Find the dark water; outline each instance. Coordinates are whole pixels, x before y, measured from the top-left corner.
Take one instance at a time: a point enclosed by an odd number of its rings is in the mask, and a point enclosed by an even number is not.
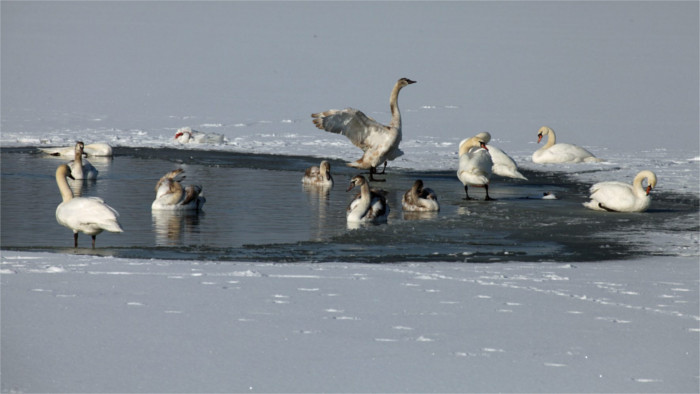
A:
[[[345,191],[351,176],[358,172],[339,161],[331,161],[336,186],[329,191],[303,187],[300,180],[305,168],[319,163],[319,158],[244,154],[225,152],[117,148],[112,159],[90,159],[100,172],[97,181],[82,181],[72,186],[84,196],[100,196],[120,213],[120,221],[126,232],[118,234],[104,232],[97,237],[97,250],[90,249],[90,236],[79,235],[80,248],[72,249],[72,232],[55,221],[55,210],[61,199],[54,177],[56,167],[68,160],[45,156],[30,148],[3,148],[2,152],[1,205],[1,243],[3,249],[37,250],[74,253],[90,253],[123,257],[261,261],[352,261],[374,262],[417,261],[499,262],[512,261],[595,261],[638,257],[643,255],[676,253],[657,244],[652,252],[645,245],[645,235],[649,232],[684,237],[698,230],[698,198],[693,196],[653,194],[652,210],[641,214],[611,214],[591,211],[582,207],[589,185],[575,183],[562,174],[524,171],[529,181],[494,178],[489,192],[497,201],[463,201],[463,188],[453,171],[417,172],[388,168],[387,182],[375,185],[389,191],[390,218],[387,224],[362,226],[358,229],[348,229],[344,210],[354,194]],[[185,184],[196,183],[203,186],[207,201],[202,213],[152,213],[150,208],[157,180],[167,172],[178,167],[185,168]],[[433,215],[411,215],[401,211],[401,195],[419,178],[438,193],[442,211]],[[541,200],[543,192],[555,192],[559,200]],[[471,188],[470,195],[483,199],[483,190]]]

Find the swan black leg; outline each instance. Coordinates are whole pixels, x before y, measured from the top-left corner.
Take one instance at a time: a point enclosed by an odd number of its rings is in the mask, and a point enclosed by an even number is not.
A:
[[[377,179],[372,176],[375,174],[377,174],[376,169],[375,167],[370,167],[369,180],[375,182],[383,182],[387,180],[383,179]]]
[[[77,248],[78,246],[78,234],[76,231],[74,234],[74,248]]]
[[[464,187],[466,198],[465,196],[464,200],[471,200],[473,199],[469,197],[468,192],[468,186],[466,185],[464,185]]]
[[[486,193],[485,201],[495,201],[496,199],[490,197],[488,191],[488,185],[484,185],[484,186]]]
[[[92,235],[92,248],[95,249],[96,235]]]
[[[382,172],[375,172],[378,174],[385,174],[385,172],[387,165],[387,161],[384,162],[384,163]]]

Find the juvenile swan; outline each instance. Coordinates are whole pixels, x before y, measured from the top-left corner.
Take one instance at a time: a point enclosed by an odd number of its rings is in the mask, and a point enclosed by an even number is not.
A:
[[[87,160],[82,158],[84,151],[84,144],[82,141],[78,141],[75,146],[74,151],[74,159],[67,164],[70,168],[72,176],[71,178],[76,180],[89,179],[96,179],[98,174],[98,170]]]
[[[330,163],[324,159],[319,166],[312,166],[306,169],[305,174],[302,179],[302,183],[306,185],[327,186],[333,186],[334,182],[330,172]]]
[[[180,168],[169,172],[160,179],[155,187],[156,197],[152,204],[152,210],[167,210],[180,211],[201,210],[206,200],[202,192],[202,187],[198,185],[190,185],[185,188],[181,185],[181,181],[185,178],[175,179],[179,175],[185,171]]]
[[[429,188],[424,188],[423,181],[419,179],[415,181],[411,189],[410,189],[402,196],[402,207],[404,211],[439,211],[439,205],[437,197],[433,190]]]
[[[494,200],[489,196],[488,187],[492,173],[493,161],[485,144],[490,140],[490,134],[485,132],[464,140],[460,143],[459,154],[459,165],[457,173],[458,178],[463,183],[466,197],[466,201],[471,199],[468,194],[468,186],[484,187],[486,194],[485,200]]]
[[[381,173],[386,169],[387,160],[392,160],[404,154],[399,148],[399,144],[402,138],[402,128],[401,117],[398,105],[398,96],[401,89],[406,86],[417,82],[406,78],[402,78],[397,81],[392,90],[390,98],[390,105],[392,116],[390,124],[386,126],[367,116],[361,111],[351,108],[347,108],[343,110],[330,110],[320,113],[312,113],[313,121],[317,128],[330,132],[344,135],[356,146],[364,151],[363,157],[354,162],[348,163],[349,166],[361,169],[369,169],[370,181],[384,181],[373,178],[373,174],[377,174],[377,166],[384,162],[384,168]]]
[[[538,144],[544,136],[548,136],[547,143],[541,148],[535,151],[532,156],[533,162],[542,164],[551,163],[568,163],[591,162],[600,162],[601,160],[597,158],[590,152],[585,149],[573,144],[561,143],[557,144],[555,134],[553,130],[547,126],[543,126],[538,131]]]
[[[600,182],[593,185],[590,189],[590,201],[583,203],[585,207],[596,210],[615,212],[642,212],[647,210],[651,202],[650,193],[652,189],[656,187],[657,179],[655,173],[645,170],[638,173],[635,178],[632,185],[626,183],[615,181]],[[648,187],[644,188],[642,184],[646,178]]]
[[[346,211],[346,217],[348,222],[370,222],[377,223],[386,221],[390,210],[387,204],[384,191],[374,189],[370,190],[369,185],[363,175],[357,175],[351,179],[351,183],[347,190],[348,192],[358,185],[361,191],[349,205]]]
[[[62,197],[63,202],[59,204],[56,210],[56,218],[58,223],[74,231],[74,247],[78,248],[78,232],[82,232],[92,237],[92,247],[95,248],[96,235],[100,234],[104,230],[112,232],[124,232],[117,219],[119,215],[116,210],[104,203],[103,199],[96,197],[73,197],[73,194],[67,182],[66,177],[72,177],[70,168],[65,163],[57,168],[55,176],[58,187]]]

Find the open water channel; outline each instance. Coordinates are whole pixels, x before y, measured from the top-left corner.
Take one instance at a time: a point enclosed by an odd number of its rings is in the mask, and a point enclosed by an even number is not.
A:
[[[617,214],[590,211],[581,206],[590,185],[577,183],[563,173],[522,171],[530,180],[526,181],[494,177],[489,192],[497,201],[465,201],[463,188],[454,171],[415,172],[387,167],[386,182],[371,185],[388,190],[391,213],[387,224],[348,228],[344,211],[356,192],[346,192],[349,180],[358,171],[345,166],[344,162],[330,160],[336,185],[330,190],[303,186],[300,181],[305,168],[319,163],[319,159],[310,157],[265,155],[212,151],[189,151],[177,149],[116,148],[114,158],[88,158],[99,171],[98,180],[72,183],[72,187],[83,196],[99,196],[118,211],[124,232],[117,234],[105,232],[97,236],[97,249],[90,249],[90,236],[79,235],[80,248],[73,249],[72,232],[55,221],[55,210],[61,199],[54,177],[56,167],[69,160],[45,155],[32,148],[2,148],[1,245],[3,249],[47,251],[138,258],[154,258],[285,262],[289,261],[398,262],[444,261],[465,262],[551,261],[595,261],[630,258],[651,254],[666,254],[664,244],[698,231],[698,199],[693,196],[654,192],[651,209],[643,214]],[[162,175],[178,167],[185,168],[185,183],[202,184],[207,200],[202,213],[151,212],[155,184]],[[418,215],[401,212],[401,195],[419,178],[437,193],[441,206],[439,214]],[[663,234],[668,241],[648,246],[648,233]],[[483,189],[470,188],[470,196],[483,199]],[[541,199],[545,192],[554,193],[558,200]],[[677,249],[669,243],[669,255]]]

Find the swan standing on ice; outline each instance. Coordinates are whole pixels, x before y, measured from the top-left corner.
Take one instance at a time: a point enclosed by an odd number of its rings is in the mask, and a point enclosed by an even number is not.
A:
[[[459,167],[457,173],[459,180],[463,183],[466,196],[464,200],[470,200],[468,193],[468,186],[484,187],[486,192],[485,200],[493,200],[489,195],[488,190],[488,186],[492,172],[493,162],[485,142],[490,139],[490,135],[484,132],[468,139],[463,140],[460,144],[459,153]]]
[[[118,212],[104,202],[101,198],[95,197],[74,197],[66,179],[68,177],[72,178],[71,171],[68,165],[64,164],[58,167],[55,177],[63,202],[59,204],[56,210],[56,218],[58,223],[74,231],[74,247],[78,248],[78,232],[82,232],[92,237],[92,247],[95,248],[96,235],[100,234],[104,230],[112,232],[124,232],[117,219],[119,215]]]
[[[181,181],[185,178],[175,179],[178,175],[185,171],[182,169],[176,169],[165,174],[158,182],[155,188],[156,193],[156,197],[152,204],[152,210],[167,210],[178,211],[201,210],[206,200],[202,193],[202,187],[198,185],[190,185],[185,188],[181,185]]]
[[[538,144],[544,136],[548,136],[547,142],[544,146],[533,153],[532,158],[534,163],[544,164],[549,163],[568,163],[591,162],[599,162],[602,160],[597,158],[590,152],[583,148],[572,144],[562,143],[557,144],[554,131],[550,127],[544,126],[538,130]]]
[[[377,223],[386,221],[390,210],[387,204],[384,190],[370,189],[369,185],[363,175],[358,175],[353,177],[347,191],[351,191],[356,186],[360,186],[360,192],[349,205],[346,211],[347,221],[355,223],[364,222],[368,222]]]
[[[423,181],[419,179],[415,181],[411,189],[410,189],[402,196],[402,207],[404,211],[439,211],[439,205],[437,197],[433,190],[429,188],[424,188]]]
[[[406,78],[402,78],[397,81],[392,90],[390,98],[390,105],[392,116],[390,124],[386,126],[367,116],[361,111],[351,108],[340,110],[330,110],[320,113],[312,113],[313,121],[317,128],[330,132],[344,135],[355,145],[364,151],[363,157],[347,165],[361,169],[369,169],[369,181],[384,181],[375,179],[372,175],[377,174],[377,166],[384,163],[384,168],[381,173],[386,169],[387,160],[392,160],[404,154],[399,148],[399,144],[402,138],[402,128],[401,117],[398,105],[398,95],[402,88],[416,82]]]
[[[334,182],[330,172],[330,163],[324,159],[319,166],[313,166],[306,169],[304,177],[302,179],[302,183],[306,185],[327,186],[333,186]]]
[[[178,142],[182,143],[211,144],[220,144],[224,143],[224,136],[220,134],[214,133],[205,133],[198,131],[194,130],[189,127],[184,127],[179,129],[178,129],[174,137]]]
[[[656,187],[657,181],[657,176],[651,171],[645,170],[638,173],[631,185],[626,183],[615,181],[600,182],[593,185],[590,189],[590,201],[583,203],[585,207],[595,210],[615,212],[642,212],[647,210],[651,202],[650,193],[652,189]],[[645,179],[647,180],[647,187],[642,186]]]
[[[83,151],[88,157],[109,157],[113,156],[113,151],[111,146],[106,143],[94,143],[85,145]],[[50,155],[55,156],[73,156],[75,150],[73,146],[68,147],[38,148],[43,152]]]
[[[76,180],[91,179],[96,179],[98,174],[98,170],[87,160],[83,160],[84,148],[83,142],[79,141],[75,145],[74,152],[75,156],[73,160],[68,163],[72,174],[71,178]]]

